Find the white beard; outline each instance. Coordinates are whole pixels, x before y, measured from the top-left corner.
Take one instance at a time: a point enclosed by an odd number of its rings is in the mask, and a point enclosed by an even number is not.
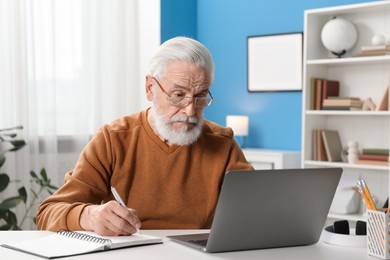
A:
[[[204,120],[202,116],[199,120],[194,116],[192,117],[188,117],[184,115],[178,115],[171,118],[168,123],[165,123],[163,114],[160,113],[159,105],[157,104],[156,100],[153,100],[153,108],[154,118],[156,130],[160,137],[176,145],[182,146],[191,144],[195,142],[199,137],[201,133]],[[184,125],[179,128],[180,129],[175,129],[172,124],[172,123],[176,122],[188,122],[195,123],[194,129],[188,130],[188,126]]]

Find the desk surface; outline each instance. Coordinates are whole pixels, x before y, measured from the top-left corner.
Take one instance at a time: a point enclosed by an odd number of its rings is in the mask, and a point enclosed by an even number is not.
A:
[[[212,254],[199,251],[176,243],[164,237],[163,244],[143,246],[95,253],[71,257],[66,257],[66,259],[89,259],[93,260],[106,259],[113,259],[117,260],[124,259],[168,259],[172,260],[193,259],[271,259],[286,259],[293,260],[310,259],[323,260],[327,259],[336,260],[355,259],[353,260],[368,259],[379,259],[374,257],[367,255],[366,247],[346,247],[331,245],[321,241],[314,245],[308,246],[284,248],[259,250],[254,250]],[[0,244],[11,241],[18,241],[36,238],[44,236],[49,233],[45,231],[0,231]],[[1,247],[0,252],[1,259],[42,259],[42,258]],[[204,230],[143,230],[142,233],[162,237],[179,234],[204,232]]]

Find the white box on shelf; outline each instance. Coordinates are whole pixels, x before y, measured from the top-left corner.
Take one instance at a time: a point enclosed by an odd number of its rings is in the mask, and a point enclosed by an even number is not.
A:
[[[300,168],[301,163],[300,159],[301,155],[300,151],[281,150],[277,150],[254,148],[244,148],[243,151],[246,158],[253,166],[256,169],[277,169],[296,168]]]

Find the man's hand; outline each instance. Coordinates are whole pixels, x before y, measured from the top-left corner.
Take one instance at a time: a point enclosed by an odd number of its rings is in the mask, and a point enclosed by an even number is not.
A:
[[[81,214],[80,221],[80,225],[84,230],[93,231],[101,235],[107,236],[130,235],[137,232],[141,225],[140,221],[135,210],[121,206],[118,202],[113,200],[101,205],[92,205],[85,207]]]

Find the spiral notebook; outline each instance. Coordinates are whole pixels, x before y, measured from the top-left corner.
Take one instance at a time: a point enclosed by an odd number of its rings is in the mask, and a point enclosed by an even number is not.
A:
[[[114,249],[136,246],[162,243],[162,238],[137,233],[130,236],[101,236],[96,234],[96,233],[84,231],[60,231],[43,237],[35,239],[3,244],[0,246],[49,259],[90,253]]]

